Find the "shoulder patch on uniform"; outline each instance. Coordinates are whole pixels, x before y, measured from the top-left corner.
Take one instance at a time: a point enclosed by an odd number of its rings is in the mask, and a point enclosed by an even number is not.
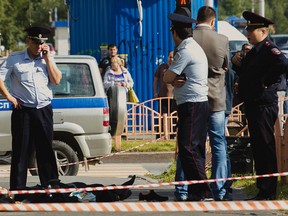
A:
[[[278,48],[275,48],[271,49],[271,51],[274,55],[278,55],[282,53],[281,52]]]
[[[173,60],[174,62],[178,62],[177,61],[180,57],[181,56],[178,52],[174,55]]]

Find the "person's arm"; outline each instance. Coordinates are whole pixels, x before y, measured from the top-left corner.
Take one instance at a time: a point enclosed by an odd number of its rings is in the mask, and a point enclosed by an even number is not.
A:
[[[44,45],[43,47],[43,51],[46,51],[46,54],[43,55],[43,57],[46,63],[49,79],[50,83],[57,85],[59,85],[62,77],[62,73],[61,72],[57,67],[53,59],[50,55],[50,50],[48,45]]]
[[[108,70],[105,74],[103,80],[104,88],[106,92],[107,92],[110,87],[114,86],[114,75]]]
[[[231,60],[232,64],[232,68],[236,73],[239,77],[239,74],[240,68],[242,64],[242,61],[241,52],[240,51],[236,52],[232,57]]]
[[[13,104],[14,108],[20,108],[20,104],[16,98],[11,95],[6,86],[4,80],[5,82],[6,77],[10,76],[10,74],[12,71],[13,67],[9,57],[8,57],[6,61],[1,65],[0,72],[0,92],[7,100]]]
[[[13,104],[14,108],[16,108],[16,109],[20,107],[20,103],[18,103],[18,100],[10,94],[8,90],[5,85],[4,81],[1,78],[0,80],[0,92],[7,100]]]
[[[186,81],[186,77],[183,75],[178,75],[168,69],[165,73],[163,79],[164,82],[171,84],[175,87],[179,87],[178,88],[183,86],[184,85]]]
[[[122,84],[123,87],[127,88],[127,91],[129,87],[130,89],[130,87],[133,88],[134,84],[134,82],[130,73],[126,68],[126,72],[124,76],[126,75],[126,79],[125,77],[126,82],[126,84],[125,82],[123,86]],[[127,85],[125,87],[125,84]]]
[[[168,83],[173,85],[173,83],[177,75],[178,74],[176,74],[168,69],[164,74],[163,79],[164,82]]]

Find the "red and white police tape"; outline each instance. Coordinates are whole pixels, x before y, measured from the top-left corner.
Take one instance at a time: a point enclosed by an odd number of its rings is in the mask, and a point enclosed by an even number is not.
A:
[[[144,143],[137,146],[135,146],[125,151],[121,151],[109,154],[99,157],[87,160],[86,161],[89,162],[90,162],[103,159],[106,158],[121,154],[134,150],[149,144],[156,142],[165,138],[164,136],[152,141]],[[79,162],[67,163],[59,165],[62,167],[65,166],[69,166],[77,164],[81,164],[85,162],[85,161],[77,161]],[[0,173],[7,173],[11,171],[8,169],[4,170],[0,170]],[[27,168],[30,170],[37,170],[37,168]]]
[[[0,191],[0,194],[26,194],[47,193],[67,193],[75,191],[95,191],[112,190],[140,188],[152,188],[164,186],[180,185],[187,184],[185,185],[193,184],[208,183],[221,181],[234,180],[254,179],[259,178],[277,177],[280,176],[288,176],[288,172],[283,172],[281,173],[265,174],[261,175],[247,176],[236,177],[224,178],[216,179],[198,180],[178,181],[174,182],[170,182],[158,183],[139,185],[132,185],[110,186],[94,187],[78,188],[57,188],[53,189],[37,190],[10,190],[12,191],[4,190]]]
[[[266,210],[288,210],[288,201],[278,200],[280,201],[243,201],[209,202],[126,202],[104,203],[46,203],[28,204],[24,203],[8,204],[0,204],[0,211],[41,211],[84,212],[145,212],[143,211],[151,212],[196,211],[219,211]],[[66,188],[37,190],[17,190],[9,191],[5,189],[0,190],[0,194],[25,194],[48,193],[67,193],[75,191],[97,191],[121,189],[144,188],[153,188],[157,187],[187,184],[193,184],[208,183],[220,181],[252,179],[283,176],[288,176],[288,172],[283,172],[281,173],[277,173],[260,175],[236,177],[216,179],[196,180],[172,182],[138,185],[116,186],[91,187],[83,188]],[[98,160],[104,158],[120,154],[127,151],[119,151],[121,152],[114,153],[97,158]],[[128,150],[136,149],[152,142],[148,142],[132,148]],[[77,163],[70,163],[68,164],[64,164],[63,166],[73,165]],[[94,159],[88,160],[93,162]],[[76,162],[78,163],[84,163],[83,162]],[[161,138],[157,139],[158,140],[163,139]]]
[[[288,201],[227,201],[225,202],[125,202],[103,203],[48,203],[26,204],[21,203],[17,204],[0,204],[0,211],[27,211],[31,212],[35,211],[56,212],[171,212],[204,211],[248,211],[271,210],[288,210]]]

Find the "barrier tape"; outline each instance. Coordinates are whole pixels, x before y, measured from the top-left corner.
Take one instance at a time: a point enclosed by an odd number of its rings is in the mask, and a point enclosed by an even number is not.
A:
[[[126,202],[104,203],[48,203],[26,204],[18,203],[20,204],[0,204],[0,211],[27,211],[31,212],[35,211],[56,212],[54,211],[61,212],[145,212],[171,212],[202,211],[238,211],[281,210],[288,210],[288,201],[227,201],[225,202],[146,202]]]
[[[135,146],[127,150],[125,150],[109,154],[99,157],[87,160],[87,162],[91,162],[94,161],[99,160],[110,157],[117,155],[122,154],[126,152],[133,151],[131,150],[137,149],[144,146],[148,144],[154,143],[165,138],[165,136],[163,136],[153,141],[144,143],[137,146]],[[86,161],[79,161],[77,162],[61,164],[60,167],[66,166],[70,166],[78,164],[81,164],[85,162]],[[0,170],[0,173],[6,173],[11,171],[8,169],[6,170]],[[37,168],[28,168],[28,170],[37,170]]]
[[[46,193],[67,193],[75,191],[97,191],[110,190],[114,190],[144,188],[152,188],[164,186],[183,185],[206,183],[231,180],[240,180],[251,179],[262,178],[273,177],[284,176],[288,176],[288,172],[284,172],[282,173],[278,173],[268,174],[249,176],[234,177],[226,178],[215,179],[199,180],[179,181],[173,182],[155,183],[142,185],[132,185],[110,186],[94,187],[78,188],[59,188],[55,189],[33,190],[13,190],[9,191],[5,190],[0,191],[0,194],[25,194]]]

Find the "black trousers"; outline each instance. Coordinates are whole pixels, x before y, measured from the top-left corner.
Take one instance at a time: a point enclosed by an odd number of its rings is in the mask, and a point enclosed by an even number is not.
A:
[[[277,173],[277,162],[275,142],[274,131],[274,125],[277,118],[278,112],[278,105],[277,103],[269,105],[259,105],[252,103],[245,103],[245,113],[248,120],[248,124],[250,135],[252,151],[255,163],[255,169],[257,175],[266,174]],[[268,197],[276,195],[277,181],[277,177],[271,177],[267,178],[257,178],[257,187],[259,190],[259,196]]]
[[[179,152],[181,163],[184,173],[186,180],[206,180],[207,178],[205,170],[206,143],[207,133],[207,128],[209,112],[209,106],[208,102],[200,102],[196,103],[188,102],[177,106],[178,112],[178,142]],[[188,186],[188,193],[192,195],[196,196],[200,198],[205,198],[210,192],[209,184],[205,183],[203,184],[192,184]]]
[[[11,118],[12,142],[12,156],[10,178],[10,189],[20,189],[26,187],[27,177],[27,169],[32,149],[35,149],[39,176],[40,180],[42,186],[47,186],[50,180],[58,179],[58,171],[54,152],[52,148],[53,132],[53,113],[51,105],[45,107],[40,109],[23,107],[20,109],[13,109]]]

